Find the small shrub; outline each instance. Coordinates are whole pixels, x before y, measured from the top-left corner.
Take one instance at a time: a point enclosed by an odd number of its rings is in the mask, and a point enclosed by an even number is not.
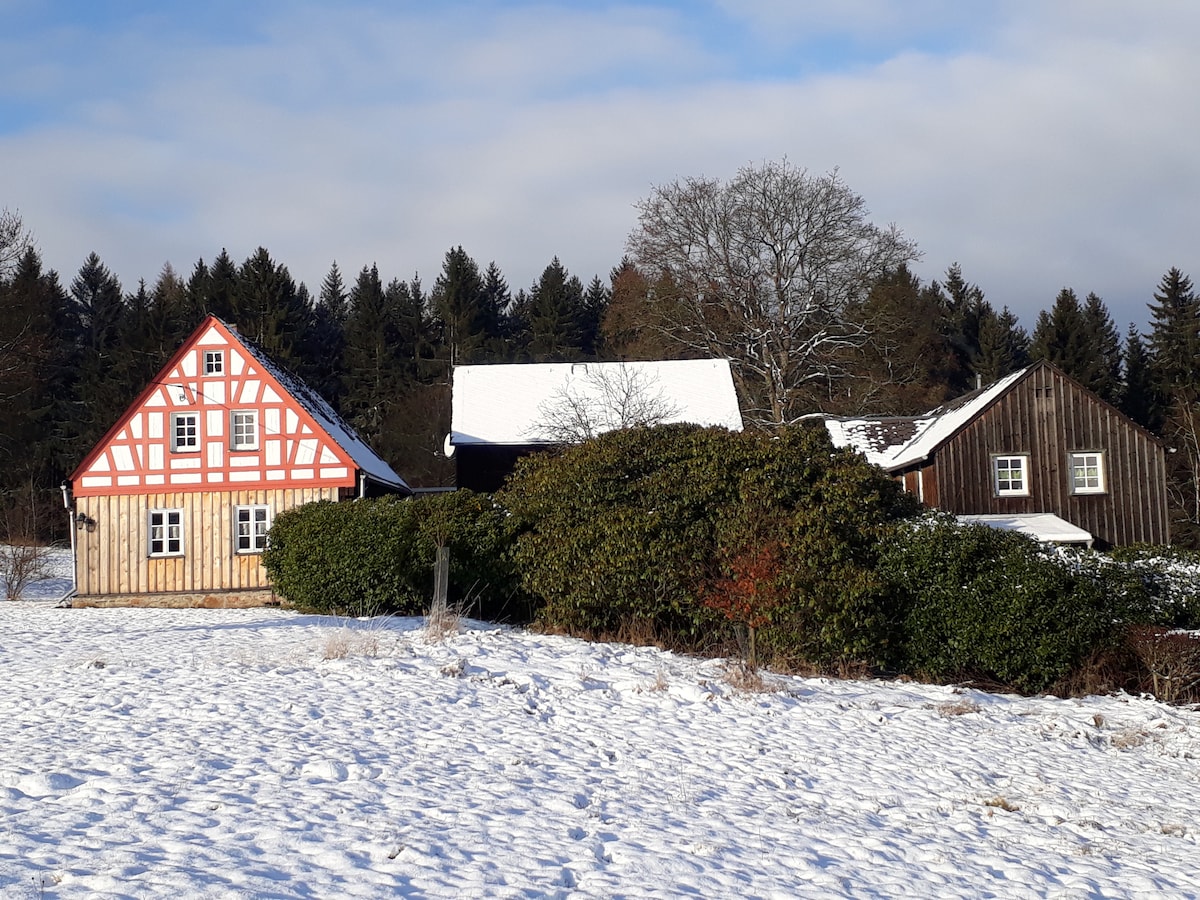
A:
[[[916,526],[898,530],[881,561],[880,572],[898,594],[897,607],[904,610],[895,662],[900,669],[941,679],[983,678],[1026,692],[1040,691],[1069,673],[1097,648],[1113,642],[1126,600],[1107,595],[1101,581],[1050,556],[1034,541],[1021,535],[978,525],[959,525],[951,516],[933,513]]]
[[[1170,630],[1155,626],[1130,626],[1127,632],[1126,641],[1144,672],[1144,688],[1158,699],[1168,703],[1185,703],[1200,700],[1200,633]]]
[[[408,499],[389,497],[345,503],[317,502],[286,511],[274,519],[263,561],[276,591],[302,610],[359,616],[383,614],[419,615],[429,607],[433,588],[433,564],[439,542],[450,548],[450,596],[455,603],[471,603],[483,618],[522,608],[516,597],[516,577],[509,555],[509,541],[504,514],[484,495],[459,491]]]

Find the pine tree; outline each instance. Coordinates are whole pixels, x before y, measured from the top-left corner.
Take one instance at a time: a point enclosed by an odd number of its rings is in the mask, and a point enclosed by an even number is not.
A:
[[[583,296],[580,317],[580,344],[582,353],[587,357],[597,358],[601,355],[602,345],[602,323],[611,299],[611,292],[598,276],[594,276]]]
[[[296,370],[302,376],[306,375],[301,349],[306,345],[311,321],[311,309],[306,296],[301,294],[285,266],[274,262],[265,248],[259,247],[242,265],[238,273],[236,296],[236,323],[242,333],[261,346],[277,361]]]
[[[853,305],[848,318],[859,323],[871,335],[862,347],[853,349],[854,356],[842,365],[856,376],[845,381],[845,389],[824,398],[814,398],[813,403],[826,411],[847,414],[874,413],[912,414],[937,406],[955,393],[954,386],[962,382],[961,361],[950,339],[939,327],[943,297],[935,285],[926,286],[902,264],[893,272],[878,280],[864,301]]]
[[[983,385],[990,384],[1026,366],[1029,361],[1029,338],[1010,309],[1006,307],[998,314],[989,306],[981,317],[979,333],[979,353],[972,369]]]
[[[484,272],[483,303],[485,329],[491,339],[491,356],[498,360],[510,360],[515,356],[509,343],[510,336],[508,315],[512,300],[508,285],[497,265],[493,260]]]
[[[1160,390],[1168,398],[1179,390],[1189,391],[1195,388],[1197,377],[1197,365],[1200,361],[1200,301],[1194,292],[1191,280],[1177,268],[1172,268],[1163,277],[1154,296],[1155,302],[1148,305],[1151,316],[1150,349],[1156,381]]]
[[[1149,307],[1151,315],[1150,343],[1152,379],[1160,407],[1151,414],[1161,414],[1163,438],[1174,452],[1168,455],[1168,478],[1173,520],[1172,542],[1192,547],[1200,546],[1200,373],[1200,300],[1196,297],[1190,279],[1177,268],[1172,268],[1162,279]]]
[[[349,295],[349,308],[345,327],[344,382],[346,391],[344,405],[352,423],[368,441],[379,435],[388,411],[404,383],[403,365],[397,353],[400,342],[399,316],[395,299],[385,292],[376,266],[362,268]]]
[[[1074,291],[1064,287],[1059,293],[1050,312],[1042,311],[1039,315],[1030,346],[1030,356],[1034,361],[1044,359],[1052,363],[1067,374],[1077,379],[1087,376],[1092,350],[1089,344],[1089,336],[1083,310]]]
[[[1122,353],[1123,378],[1118,401],[1119,408],[1134,421],[1156,432],[1162,428],[1161,403],[1154,386],[1151,359],[1147,348],[1137,327],[1131,323],[1128,329]]]
[[[97,441],[133,396],[129,381],[129,360],[121,343],[125,328],[126,308],[121,285],[96,254],[91,253],[70,286],[71,316],[78,342],[78,381],[76,394],[60,399],[70,404],[71,411],[63,416],[71,420],[74,439],[89,447]]]
[[[1121,336],[1101,298],[1094,293],[1088,293],[1082,312],[1086,343],[1090,350],[1077,376],[1079,381],[1106,401],[1116,403],[1120,393],[1121,357]]]
[[[460,245],[448,251],[445,256],[442,271],[435,283],[430,299],[432,316],[444,356],[449,367],[480,361],[484,356],[488,341],[488,312],[485,306],[485,286],[477,265]]]
[[[578,278],[569,274],[556,256],[529,291],[527,311],[528,353],[534,361],[544,362],[577,360],[582,356],[582,328],[584,288]]]
[[[307,361],[311,386],[340,411],[344,392],[342,365],[346,340],[345,331],[349,308],[349,295],[345,287],[339,267],[334,261],[323,282],[312,315],[312,321],[304,354]]]

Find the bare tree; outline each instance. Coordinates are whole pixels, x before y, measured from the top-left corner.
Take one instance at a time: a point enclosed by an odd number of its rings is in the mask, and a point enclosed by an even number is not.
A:
[[[850,303],[863,297],[879,276],[919,257],[916,247],[893,226],[881,228],[868,222],[864,201],[846,186],[836,171],[815,177],[785,161],[745,167],[727,184],[708,178],[689,178],[658,187],[638,205],[640,221],[627,242],[636,263],[658,287],[673,294],[669,301],[646,304],[654,321],[647,324],[669,335],[687,353],[730,358],[748,419],[758,425],[774,425],[796,421],[803,413],[803,393],[844,375],[840,361],[869,337],[869,327],[846,315]]]
[[[643,369],[627,364],[608,363],[590,365],[585,376],[577,381],[568,382],[539,406],[540,419],[535,428],[535,439],[560,443],[575,443],[590,439],[608,431],[660,424],[679,414],[679,408],[666,397],[656,377]]]
[[[24,227],[20,214],[4,208],[0,210],[0,282],[7,280],[13,273],[24,254],[33,246],[32,237]]]

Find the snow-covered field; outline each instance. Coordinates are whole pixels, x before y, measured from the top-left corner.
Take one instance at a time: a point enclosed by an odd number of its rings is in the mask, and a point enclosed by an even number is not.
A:
[[[740,692],[725,680],[722,664],[620,645],[598,645],[469,623],[440,643],[430,642],[419,619],[348,621],[276,611],[58,609],[45,600],[0,604],[0,898],[676,897],[1185,897],[1200,894],[1200,714],[1137,698],[1027,699],[911,684],[772,678],[769,692]]]

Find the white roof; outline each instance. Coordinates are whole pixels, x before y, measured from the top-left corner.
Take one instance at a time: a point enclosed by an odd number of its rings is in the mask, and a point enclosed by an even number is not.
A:
[[[1053,514],[1047,513],[1037,514],[1001,514],[961,515],[957,517],[960,522],[971,524],[981,524],[998,529],[1016,531],[1044,542],[1067,543],[1085,543],[1090,545],[1093,540],[1092,534]]]
[[[740,431],[743,425],[728,359],[630,362],[475,365],[455,367],[453,375],[451,432],[448,445],[481,444],[515,445],[562,442],[551,423],[565,405],[588,409],[597,433],[630,424],[613,407],[612,394],[636,392],[658,410],[654,424],[688,423]]]
[[[945,441],[974,418],[1027,373],[1029,369],[1022,369],[952,404],[934,410],[922,416],[902,417],[828,418],[825,424],[834,445],[838,447],[848,446],[863,453],[870,462],[892,471],[902,469],[924,460]]]

